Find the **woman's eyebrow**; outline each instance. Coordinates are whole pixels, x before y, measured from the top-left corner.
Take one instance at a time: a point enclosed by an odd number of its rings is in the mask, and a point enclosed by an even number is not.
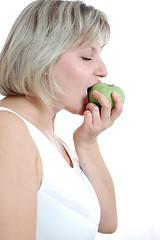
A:
[[[97,48],[93,46],[81,46],[80,49],[90,49],[94,52],[99,52],[99,48]],[[100,46],[100,53],[102,49]]]
[[[81,46],[80,49],[90,49],[94,51],[96,50],[94,47],[90,46]]]

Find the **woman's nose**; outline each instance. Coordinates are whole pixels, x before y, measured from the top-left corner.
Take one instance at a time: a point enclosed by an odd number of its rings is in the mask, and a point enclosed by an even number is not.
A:
[[[96,77],[97,76],[102,77],[106,77],[108,73],[107,74],[107,70],[106,67],[104,63],[101,59],[97,62],[95,72]]]

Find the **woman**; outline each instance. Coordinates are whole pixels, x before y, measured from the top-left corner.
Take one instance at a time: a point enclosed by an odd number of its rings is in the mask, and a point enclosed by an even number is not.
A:
[[[122,104],[120,96],[114,92],[113,97],[116,106],[111,112],[111,106],[103,94],[95,91],[94,96],[101,103],[101,113],[96,105],[88,102],[88,88],[99,82],[101,77],[106,77],[107,71],[105,66],[100,57],[100,53],[108,38],[110,30],[107,18],[104,13],[79,1],[68,1],[38,0],[27,6],[18,18],[12,28],[0,55],[0,92],[4,97],[0,102],[0,239],[6,240],[54,240],[93,240],[98,230],[102,233],[113,233],[117,227],[117,219],[115,195],[113,182],[99,150],[97,139],[98,134],[112,125],[114,121],[122,111]],[[84,115],[84,122],[74,133],[73,137],[78,160],[74,159],[66,145],[54,133],[54,123],[56,115],[62,108],[74,114]]]

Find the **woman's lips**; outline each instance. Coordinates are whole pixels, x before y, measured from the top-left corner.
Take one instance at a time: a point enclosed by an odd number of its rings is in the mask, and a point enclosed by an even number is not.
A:
[[[95,85],[99,83],[101,83],[101,81],[99,80],[96,82],[87,89],[88,94],[89,96],[89,92],[91,88]]]
[[[101,83],[101,81],[99,80],[97,81],[92,85],[90,87],[89,86],[87,90],[88,100],[88,104],[89,102],[89,92],[91,88],[95,85],[99,83]]]
[[[90,88],[99,83],[101,83],[101,81],[99,80],[97,81],[90,87],[88,88]]]

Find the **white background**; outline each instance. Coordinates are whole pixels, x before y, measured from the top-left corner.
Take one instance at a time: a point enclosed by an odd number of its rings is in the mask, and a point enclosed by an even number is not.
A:
[[[115,234],[109,235],[97,234],[96,240],[160,240],[160,169],[159,165],[160,157],[160,143],[159,139],[160,133],[160,103],[159,99],[160,63],[160,11],[159,0],[88,0],[86,2],[104,11],[108,16],[110,22],[112,34],[109,42],[103,52],[102,56],[108,70],[108,75],[104,82],[112,83],[118,85],[124,90],[126,98],[122,115],[111,128],[102,133],[98,138],[103,157],[110,171],[115,185],[119,223],[118,229]],[[0,12],[0,49],[1,49],[10,28],[17,16],[24,7],[32,1],[26,0],[6,0],[1,3]],[[72,115],[64,111],[58,114],[56,122],[56,132],[67,144],[74,151],[72,136],[74,130],[81,124],[83,117]]]

